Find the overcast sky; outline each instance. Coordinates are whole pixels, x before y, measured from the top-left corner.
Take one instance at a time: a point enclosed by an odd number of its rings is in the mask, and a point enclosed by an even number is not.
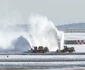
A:
[[[3,20],[9,18],[9,16],[13,18],[16,18],[18,24],[18,21],[19,23],[21,19],[21,23],[27,23],[28,21],[28,17],[32,12],[35,13],[43,15],[48,17],[48,19],[52,20],[56,26],[57,25],[65,24],[74,23],[85,22],[85,0],[0,0],[0,23],[3,23]],[[11,21],[10,18],[9,21]]]

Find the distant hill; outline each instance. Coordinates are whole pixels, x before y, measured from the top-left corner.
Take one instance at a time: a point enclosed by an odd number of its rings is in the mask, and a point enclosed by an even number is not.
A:
[[[70,24],[61,25],[55,26],[60,30],[85,30],[85,23],[74,23]]]

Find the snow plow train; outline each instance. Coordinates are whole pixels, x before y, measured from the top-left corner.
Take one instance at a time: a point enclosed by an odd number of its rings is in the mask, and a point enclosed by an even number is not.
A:
[[[44,53],[49,52],[49,51],[48,47],[38,46],[40,47],[34,46],[34,50],[33,48],[32,53]],[[57,49],[56,53],[63,53],[67,52],[71,53],[75,51],[74,47],[70,47],[64,46],[64,49],[63,50]]]

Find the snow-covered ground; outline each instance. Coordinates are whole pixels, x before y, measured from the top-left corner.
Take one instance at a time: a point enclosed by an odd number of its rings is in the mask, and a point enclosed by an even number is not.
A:
[[[7,68],[3,67],[5,68],[0,68],[0,70],[85,70],[85,67],[72,67],[60,68],[52,68],[48,69],[50,68],[46,69],[41,69],[43,68],[39,69],[34,69],[22,68]]]
[[[85,55],[63,55],[65,56],[61,55],[0,55],[0,61],[22,61],[20,62],[25,61],[33,61],[31,62],[36,61],[69,61],[67,60],[71,61],[69,60],[74,61],[75,60],[76,61],[80,60],[78,61],[83,60],[85,60]],[[81,58],[81,56],[82,56],[82,57]]]
[[[65,40],[81,40],[85,41],[85,33],[65,33]],[[75,48],[75,52],[85,52],[85,44],[67,44],[69,45],[65,44],[66,45],[69,47],[74,47]]]
[[[63,55],[65,56],[61,55],[0,55],[1,59],[0,57],[0,67],[5,67],[16,68],[14,67],[19,68],[53,68],[66,67],[70,67],[68,66],[72,67],[70,66],[74,67],[77,66],[82,67],[80,66],[84,67],[85,65],[85,55]]]
[[[85,33],[65,33],[65,40],[85,40]]]

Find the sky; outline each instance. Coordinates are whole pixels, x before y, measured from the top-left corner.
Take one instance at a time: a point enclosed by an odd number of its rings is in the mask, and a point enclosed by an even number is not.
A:
[[[55,25],[62,25],[72,23],[78,23],[83,22],[84,24],[85,20],[85,0],[0,0],[0,23],[1,23],[5,24],[6,22],[10,23],[8,22],[12,23],[9,21],[13,21],[15,23],[26,23],[28,22],[28,18],[31,13],[40,14],[44,16],[47,16],[48,18],[48,19],[52,20]],[[13,20],[14,19],[16,20]]]

